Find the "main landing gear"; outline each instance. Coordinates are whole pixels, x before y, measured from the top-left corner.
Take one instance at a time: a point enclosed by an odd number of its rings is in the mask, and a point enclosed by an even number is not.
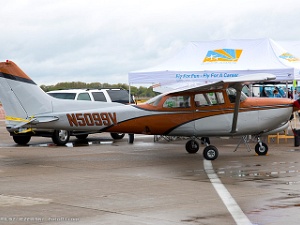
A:
[[[218,150],[215,146],[211,145],[210,146],[210,141],[208,137],[202,137],[201,139],[201,143],[205,144],[206,146],[203,151],[203,157],[208,160],[213,160],[217,158],[219,154],[218,151]],[[197,152],[198,152],[199,148],[199,143],[194,139],[190,140],[186,143],[186,151],[189,153],[193,154]]]
[[[211,145],[210,146],[210,141],[208,137],[202,137],[201,139],[201,143],[206,145],[206,146],[203,151],[203,157],[208,160],[214,160],[218,157],[219,153],[217,148],[215,146]],[[257,142],[258,142],[255,146],[255,152],[259,155],[266,155],[268,151],[268,147],[266,143],[262,142],[259,136],[257,138]],[[199,149],[199,144],[195,139],[195,137],[194,137],[186,143],[186,151],[191,154],[197,153]],[[250,152],[250,150],[251,150],[247,142],[247,145],[246,145]],[[245,139],[246,138],[242,139],[245,140]]]

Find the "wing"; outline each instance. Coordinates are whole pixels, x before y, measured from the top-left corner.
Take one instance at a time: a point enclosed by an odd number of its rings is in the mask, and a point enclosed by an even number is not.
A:
[[[219,89],[223,89],[225,85],[229,84],[236,89],[237,93],[235,103],[234,113],[232,123],[231,133],[236,133],[237,131],[237,126],[238,116],[240,104],[241,95],[243,84],[266,81],[275,80],[276,76],[272,74],[264,73],[257,73],[259,74],[254,74],[235,78],[224,80],[219,81],[212,83],[200,85],[194,87],[190,87],[180,90],[175,90],[171,92],[174,93],[180,93],[198,91],[206,91]]]

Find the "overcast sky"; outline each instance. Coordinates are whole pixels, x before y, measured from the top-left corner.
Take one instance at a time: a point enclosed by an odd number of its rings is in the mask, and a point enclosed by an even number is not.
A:
[[[191,41],[199,41],[216,40],[230,38],[238,39],[269,38],[280,41],[300,40],[300,0],[211,0],[207,1],[201,0],[43,0],[0,0],[1,5],[0,10],[0,61],[12,60],[39,85],[44,84],[48,85],[68,81],[98,82],[115,84],[116,83],[128,83],[128,72],[147,68],[162,63],[185,46]]]

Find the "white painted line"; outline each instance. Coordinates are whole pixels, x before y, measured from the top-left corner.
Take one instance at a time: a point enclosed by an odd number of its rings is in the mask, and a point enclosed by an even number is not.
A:
[[[210,160],[204,160],[204,168],[213,186],[225,205],[235,221],[237,225],[252,225],[251,221],[248,218],[241,209],[237,203],[223,184],[214,171],[212,164]]]

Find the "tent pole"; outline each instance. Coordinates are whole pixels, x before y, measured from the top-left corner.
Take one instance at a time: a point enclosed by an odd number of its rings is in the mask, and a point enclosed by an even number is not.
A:
[[[129,82],[129,92],[128,90],[129,96],[128,95],[129,98],[129,104],[131,104],[131,86]]]

